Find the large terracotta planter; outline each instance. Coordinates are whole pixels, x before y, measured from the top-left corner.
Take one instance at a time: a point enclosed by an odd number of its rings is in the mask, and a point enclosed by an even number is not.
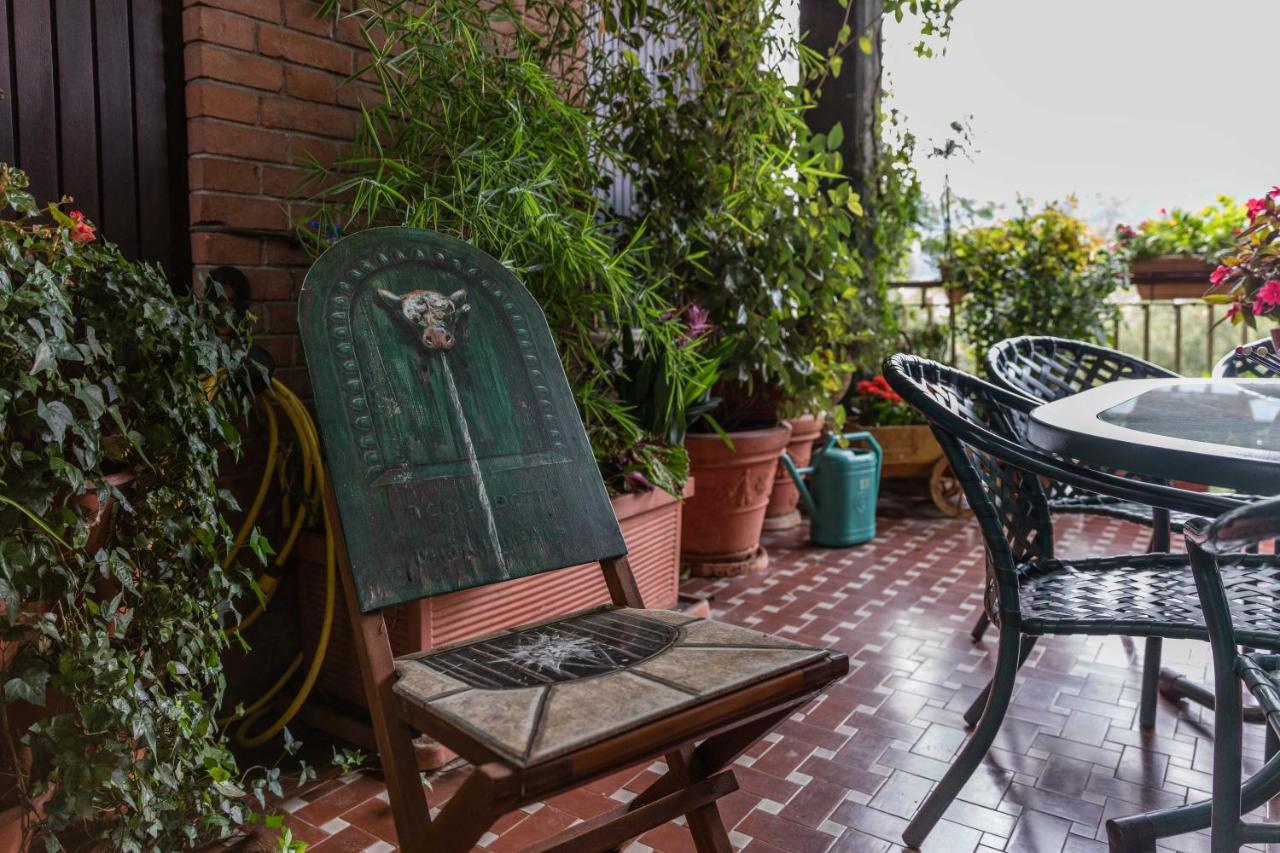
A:
[[[788,529],[797,525],[802,521],[798,508],[799,492],[784,466],[779,464],[766,510],[764,529],[769,530]],[[791,425],[791,436],[785,450],[798,467],[806,467],[810,463],[815,442],[821,434],[825,419],[823,415],[805,415],[785,422]]]
[[[589,564],[452,593],[385,609],[393,653],[398,655],[459,643],[468,639],[608,603],[610,599],[598,564]],[[629,551],[629,561],[647,607],[670,608],[677,606],[682,522],[680,501],[665,492],[657,490],[648,493],[620,495],[611,500]],[[322,691],[361,706],[365,704],[362,679],[340,586],[331,637],[318,684]],[[304,650],[315,648],[321,626],[325,588],[323,538],[313,535],[299,543],[299,593]],[[693,480],[685,488],[686,497],[695,493]]]
[[[692,472],[698,484],[698,493],[684,504],[684,532],[682,548],[682,566],[693,574],[703,576],[721,576],[743,574],[763,569],[767,564],[767,551],[759,544],[765,515],[782,452],[790,439],[791,427],[785,423],[777,427],[731,433],[732,449],[716,434],[691,434],[685,439]]]

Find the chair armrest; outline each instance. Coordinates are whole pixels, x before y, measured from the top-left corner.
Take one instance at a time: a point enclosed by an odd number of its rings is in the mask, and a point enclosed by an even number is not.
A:
[[[1240,550],[1267,538],[1280,538],[1280,497],[1271,497],[1233,509],[1219,516],[1210,524],[1197,523],[1187,528],[1187,538],[1210,553],[1217,554]]]

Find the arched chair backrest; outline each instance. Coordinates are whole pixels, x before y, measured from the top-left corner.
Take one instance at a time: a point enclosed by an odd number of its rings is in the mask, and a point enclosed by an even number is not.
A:
[[[299,325],[314,396],[317,421],[361,611],[559,568],[622,556],[627,551],[541,308],[503,264],[462,241],[421,229],[377,227],[338,241],[309,269],[299,300]]]
[[[1280,351],[1273,342],[1271,338],[1267,337],[1251,342],[1229,352],[1216,363],[1211,373],[1213,378],[1280,378],[1280,373],[1245,357],[1241,351],[1245,349],[1262,350],[1274,358]]]
[[[984,369],[989,379],[998,386],[1046,402],[1051,402],[1099,385],[1122,379],[1177,378],[1178,374],[1137,357],[1101,345],[1050,336],[1021,336],[1004,340],[991,347],[984,358]]]

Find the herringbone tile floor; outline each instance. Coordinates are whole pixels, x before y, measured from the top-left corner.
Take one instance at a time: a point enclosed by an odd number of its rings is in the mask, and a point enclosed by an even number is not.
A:
[[[749,853],[898,850],[903,827],[966,736],[960,714],[989,677],[993,636],[975,645],[967,635],[980,606],[983,546],[972,522],[935,517],[925,504],[901,504],[881,516],[879,537],[869,545],[839,551],[806,547],[803,529],[770,537],[771,568],[756,576],[720,581],[690,581],[687,591],[710,593],[715,617],[839,649],[851,656],[851,674],[754,748],[736,767],[741,789],[720,806],[736,847]],[[1107,638],[1051,638],[1040,642],[1025,667],[1011,710],[994,749],[925,847],[947,853],[1000,850],[1077,853],[1105,850],[1103,822],[1110,817],[1205,798],[1210,788],[1212,713],[1162,700],[1155,734],[1140,733],[1135,719],[1142,644]],[[374,772],[321,781],[282,805],[295,838],[312,843],[311,853],[393,850],[394,834],[384,787]],[[660,764],[609,777],[584,790],[506,816],[482,842],[489,851],[511,851],[625,801],[663,769]],[[1097,519],[1065,518],[1058,523],[1059,554],[1078,556],[1142,551],[1147,533],[1137,527]],[[637,840],[629,851],[675,853],[693,850],[684,826],[669,823]],[[1194,642],[1166,642],[1165,665],[1205,679],[1208,647]],[[430,780],[436,805],[456,790],[466,768],[454,768]],[[1201,835],[1171,840],[1165,850],[1207,851],[1208,838]],[[1247,733],[1248,770],[1256,767],[1263,747],[1257,729]]]

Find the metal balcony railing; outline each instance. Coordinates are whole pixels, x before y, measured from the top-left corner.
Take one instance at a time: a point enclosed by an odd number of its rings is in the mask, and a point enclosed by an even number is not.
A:
[[[1233,327],[1222,320],[1226,310],[1190,296],[1165,296],[1156,288],[1148,291],[1155,298],[1144,298],[1134,291],[1120,293],[1111,301],[1118,311],[1107,344],[1188,376],[1206,376],[1214,364],[1230,349],[1259,335],[1245,326]],[[958,333],[957,322],[964,303],[939,280],[897,282],[890,288],[902,328],[909,333],[928,328],[942,328],[946,334],[946,354],[951,364],[972,372],[978,359]]]

